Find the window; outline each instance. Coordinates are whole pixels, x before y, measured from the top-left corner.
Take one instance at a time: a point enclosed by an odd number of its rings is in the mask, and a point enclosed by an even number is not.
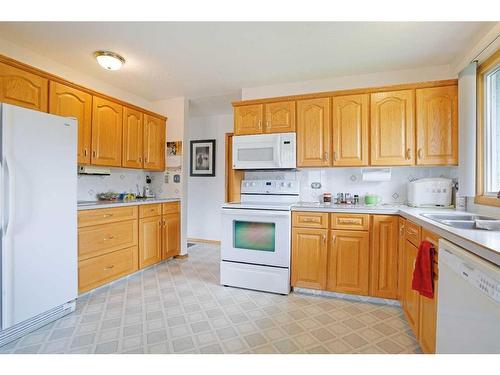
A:
[[[497,193],[500,189],[500,66],[496,66],[494,70],[485,76],[485,125],[484,129],[485,135],[485,194]]]
[[[500,51],[497,51],[494,55],[487,60],[479,67],[478,76],[478,138],[479,142],[478,146],[478,179],[477,184],[478,190],[477,203],[488,204],[500,206],[500,200],[497,196],[500,190]]]

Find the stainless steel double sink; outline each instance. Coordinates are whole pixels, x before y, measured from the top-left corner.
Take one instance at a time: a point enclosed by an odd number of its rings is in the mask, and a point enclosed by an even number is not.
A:
[[[464,213],[465,214],[450,214],[428,213],[420,214],[420,215],[427,218],[443,224],[449,226],[456,228],[465,229],[486,230],[485,228],[481,228],[477,227],[476,220],[487,220],[498,221],[500,224],[500,221],[493,218],[480,215]]]

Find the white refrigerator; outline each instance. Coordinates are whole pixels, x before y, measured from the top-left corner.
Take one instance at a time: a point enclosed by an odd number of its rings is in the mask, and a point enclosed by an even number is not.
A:
[[[77,126],[76,120],[0,103],[0,214],[1,230],[0,285],[1,289],[0,308],[0,346],[74,311],[77,292]]]

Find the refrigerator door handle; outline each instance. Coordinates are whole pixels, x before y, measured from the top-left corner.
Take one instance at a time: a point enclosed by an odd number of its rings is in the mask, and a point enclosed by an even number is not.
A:
[[[9,165],[7,158],[6,157],[2,166],[3,168],[3,180],[4,178],[3,185],[4,190],[3,193],[3,198],[4,210],[3,208],[4,216],[4,221],[3,219],[4,226],[3,231],[4,237],[7,237],[9,232],[8,232],[10,225],[11,220],[12,222],[12,208],[11,210],[12,195],[13,177],[10,170]]]

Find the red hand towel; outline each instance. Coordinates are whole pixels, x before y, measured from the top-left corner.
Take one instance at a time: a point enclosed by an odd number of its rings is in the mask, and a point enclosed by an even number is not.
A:
[[[431,299],[434,299],[432,262],[433,252],[433,244],[428,241],[422,241],[419,247],[415,263],[412,282],[412,289],[418,291],[422,295]]]

